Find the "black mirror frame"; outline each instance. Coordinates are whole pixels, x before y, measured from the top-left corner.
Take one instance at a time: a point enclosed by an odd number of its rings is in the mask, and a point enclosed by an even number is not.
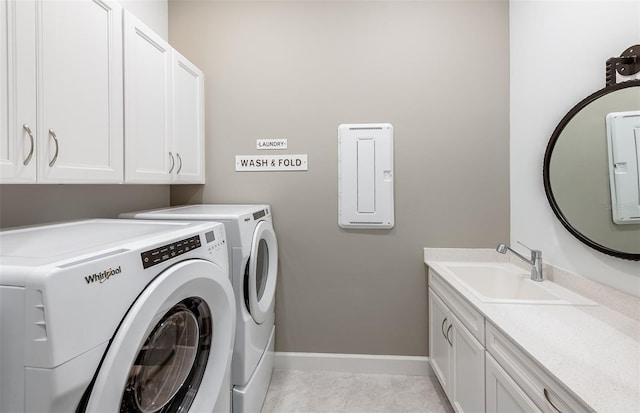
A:
[[[594,101],[601,97],[618,90],[633,87],[640,87],[640,80],[633,80],[620,83],[601,89],[590,95],[581,101],[566,114],[555,128],[547,145],[544,157],[543,174],[543,181],[546,196],[555,215],[566,229],[580,241],[592,248],[608,255],[624,259],[636,261],[640,261],[640,254],[629,253],[612,249],[595,242],[574,228],[562,212],[554,197],[551,185],[549,168],[554,147],[564,129],[577,113]]]

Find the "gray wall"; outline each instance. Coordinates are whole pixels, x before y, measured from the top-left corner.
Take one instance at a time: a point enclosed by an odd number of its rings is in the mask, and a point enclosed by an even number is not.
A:
[[[169,185],[51,185],[0,185],[0,228],[37,224],[60,221],[90,218],[117,218],[120,213],[130,211],[168,206],[170,198]]]
[[[278,351],[413,355],[427,355],[427,303],[422,247],[491,247],[509,238],[508,89],[508,3],[504,1],[331,2],[297,1],[169,1],[169,42],[204,71],[206,80],[207,185],[171,188],[171,203],[271,203],[280,250],[276,322]],[[337,227],[337,127],[340,123],[391,122],[395,129],[395,174],[396,226],[390,231],[344,231]],[[290,154],[309,154],[308,172],[234,172],[234,155],[255,153],[256,138],[287,138]]]

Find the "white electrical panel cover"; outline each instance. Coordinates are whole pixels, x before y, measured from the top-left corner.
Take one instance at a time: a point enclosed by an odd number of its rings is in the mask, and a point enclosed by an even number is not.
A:
[[[338,129],[338,186],[339,194],[338,223],[341,228],[382,229],[392,228],[394,224],[393,137],[393,125],[386,123],[380,124],[341,124]]]
[[[609,162],[609,171],[612,207],[612,219],[617,224],[640,224],[640,111],[610,113],[606,116],[607,138]]]

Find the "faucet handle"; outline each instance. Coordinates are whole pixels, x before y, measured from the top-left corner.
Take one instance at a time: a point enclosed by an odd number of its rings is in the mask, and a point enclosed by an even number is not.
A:
[[[519,241],[516,242],[521,245],[527,249],[533,254],[531,255],[541,256],[541,250],[538,250],[532,249],[527,246],[521,242]]]

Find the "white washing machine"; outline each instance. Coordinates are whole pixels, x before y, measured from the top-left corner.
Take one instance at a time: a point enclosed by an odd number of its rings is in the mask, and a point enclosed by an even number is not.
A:
[[[231,377],[233,388],[232,411],[236,413],[255,413],[261,410],[270,382],[274,361],[275,315],[274,310],[277,275],[278,255],[277,241],[272,224],[271,212],[269,205],[191,205],[164,209],[127,213],[120,216],[126,218],[172,220],[197,220],[212,221],[224,223],[229,244],[230,272],[236,300],[237,318],[236,336],[232,362],[232,373]]]
[[[211,223],[161,222],[125,220],[85,220],[0,231],[0,411],[5,412],[225,412],[230,412],[230,366],[235,330],[235,307],[232,287],[228,277],[227,243],[223,225]]]

